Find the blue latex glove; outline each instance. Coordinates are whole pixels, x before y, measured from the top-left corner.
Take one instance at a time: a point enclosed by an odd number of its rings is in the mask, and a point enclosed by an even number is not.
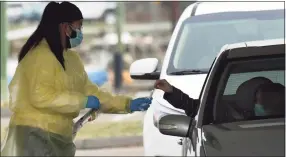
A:
[[[132,100],[130,104],[130,110],[131,112],[138,111],[146,111],[149,107],[152,101],[152,98],[139,98]]]
[[[86,104],[86,108],[97,109],[101,108],[100,107],[100,103],[98,98],[94,96],[88,96],[87,103]]]

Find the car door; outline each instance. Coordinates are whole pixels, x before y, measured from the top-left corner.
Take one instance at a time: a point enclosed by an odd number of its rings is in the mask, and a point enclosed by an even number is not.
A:
[[[280,58],[261,58],[253,60],[249,59],[246,61],[236,61],[232,64],[228,64],[223,74],[219,80],[214,101],[213,114],[213,121],[202,125],[201,129],[202,139],[202,143],[204,150],[204,154],[207,156],[284,156],[285,148],[285,111],[283,115],[275,115],[275,114],[264,116],[259,116],[255,115],[251,118],[243,116],[239,111],[229,110],[232,105],[238,105],[237,100],[241,100],[237,92],[238,87],[243,83],[253,78],[262,77],[269,79],[274,83],[278,83],[284,85],[285,75],[285,56]],[[235,99],[231,101],[223,98],[227,97],[231,97]],[[236,69],[236,72],[232,73],[232,69]],[[237,114],[241,116],[239,117],[233,116]],[[248,91],[251,91],[250,86]],[[285,92],[284,94],[284,100],[285,98]]]
[[[230,156],[234,155],[241,156],[283,156],[285,147],[284,142],[285,137],[284,136],[285,132],[284,123],[284,118],[279,118],[277,119],[269,119],[253,121],[247,121],[231,123],[226,123],[218,125],[207,125],[203,127],[203,136],[205,137],[204,146],[207,155],[216,156]]]

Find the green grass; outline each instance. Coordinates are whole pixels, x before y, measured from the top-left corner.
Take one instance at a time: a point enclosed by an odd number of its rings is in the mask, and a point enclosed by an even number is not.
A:
[[[78,133],[76,139],[94,138],[101,137],[112,137],[129,136],[133,136],[142,135],[143,126],[143,122],[141,121],[132,121],[128,122],[124,121],[123,122],[119,122],[99,123],[94,123],[86,124]]]
[[[142,135],[143,126],[143,122],[141,121],[121,121],[123,122],[119,122],[97,123],[87,123],[78,133],[76,137],[76,139],[99,138],[97,137],[114,137],[131,136],[135,136]],[[1,129],[1,143],[4,139],[6,134],[7,128],[2,126]]]

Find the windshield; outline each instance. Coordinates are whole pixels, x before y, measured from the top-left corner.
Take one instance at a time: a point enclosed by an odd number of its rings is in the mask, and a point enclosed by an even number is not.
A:
[[[189,18],[183,22],[181,29],[178,34],[170,60],[167,72],[170,75],[176,75],[183,71],[183,74],[193,74],[205,72],[206,73],[210,67],[214,59],[225,44],[230,44],[240,42],[260,40],[282,38],[284,38],[284,10],[279,10],[263,11],[241,12],[227,12],[194,16]],[[191,73],[186,73],[186,71],[191,71]]]

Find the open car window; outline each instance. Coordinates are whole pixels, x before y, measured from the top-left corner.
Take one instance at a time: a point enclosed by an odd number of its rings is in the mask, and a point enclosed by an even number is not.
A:
[[[240,121],[260,119],[278,118],[285,117],[285,56],[276,57],[270,58],[260,58],[244,60],[240,60],[228,62],[226,69],[220,81],[215,103],[214,116],[216,123],[226,123]]]

